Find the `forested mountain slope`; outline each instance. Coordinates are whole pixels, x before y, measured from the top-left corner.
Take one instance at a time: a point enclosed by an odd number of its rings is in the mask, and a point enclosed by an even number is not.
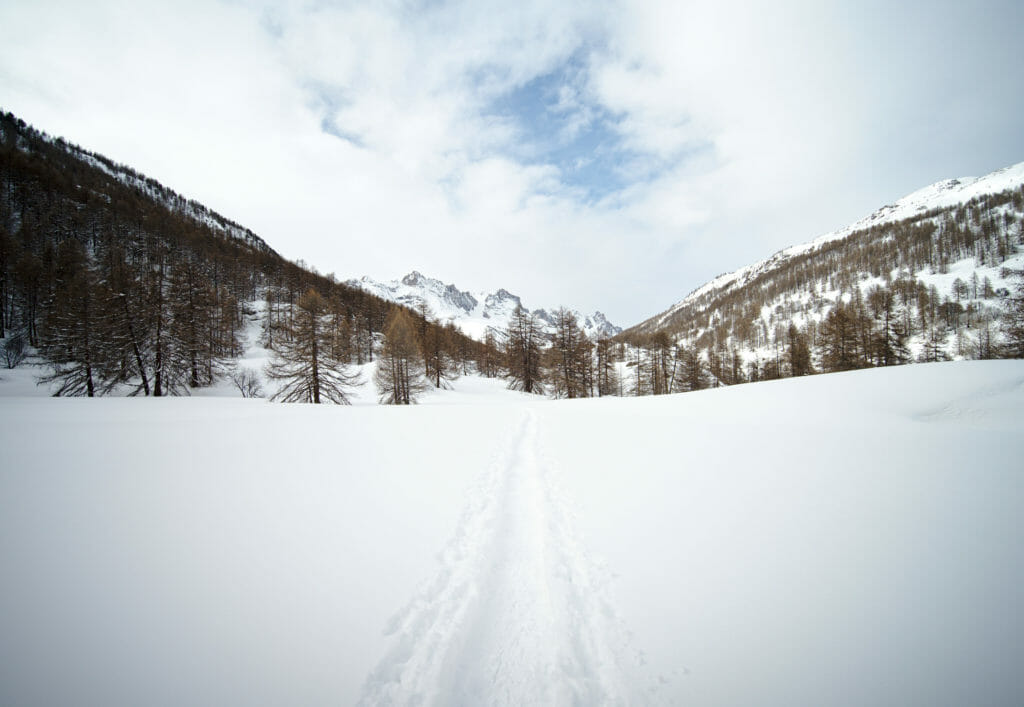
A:
[[[789,353],[794,345],[813,355],[804,369],[836,370],[923,360],[994,357],[1003,341],[1003,318],[1014,287],[1013,272],[1024,264],[1019,248],[1024,237],[1024,162],[981,177],[946,180],[920,190],[854,224],[800,246],[788,248],[759,263],[713,279],[664,312],[625,331],[622,339],[649,346],[652,338],[698,349],[722,382],[793,374]]]
[[[247,312],[264,311],[265,344],[269,347],[292,340],[303,297],[311,289],[319,296],[317,316],[322,355],[341,363],[360,362],[374,356],[374,344],[395,304],[284,259],[251,231],[113,161],[42,133],[8,113],[0,116],[0,339],[22,338],[49,362],[59,394],[92,395],[126,387],[141,395],[175,394],[206,385],[225,373],[240,352],[239,334]],[[478,356],[483,346],[456,331],[421,319],[410,311],[420,336],[448,360]]]

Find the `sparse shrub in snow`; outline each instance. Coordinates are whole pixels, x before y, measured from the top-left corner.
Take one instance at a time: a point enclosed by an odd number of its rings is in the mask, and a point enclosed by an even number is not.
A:
[[[247,368],[235,368],[230,375],[231,380],[241,393],[244,398],[249,398],[262,397],[264,391],[259,377],[257,373],[251,369]]]
[[[27,348],[24,335],[19,332],[12,335],[5,340],[2,345],[2,360],[7,369],[15,369],[27,356]]]

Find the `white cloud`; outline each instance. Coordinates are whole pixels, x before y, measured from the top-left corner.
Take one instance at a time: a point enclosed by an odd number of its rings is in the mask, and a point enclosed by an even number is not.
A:
[[[342,276],[394,277],[415,268],[468,288],[514,288],[531,304],[601,308],[625,325],[657,311],[717,273],[852,220],[928,181],[975,169],[981,154],[991,155],[987,170],[1022,159],[1024,143],[1005,106],[1020,104],[1021,72],[1000,73],[1010,50],[995,39],[1022,11],[1003,5],[1001,21],[932,3],[929,15],[869,2],[840,6],[806,2],[530,2],[344,3],[9,3],[0,7],[0,24],[9,30],[0,46],[0,99],[5,107],[41,128],[123,161],[256,230],[281,252]],[[564,121],[552,144],[565,144],[607,114],[621,141],[619,163],[603,159],[622,188],[595,202],[538,152],[515,117],[494,114],[495,99],[565,66],[571,58],[574,72],[550,106]],[[954,36],[971,52],[943,53]],[[912,20],[926,31],[905,31]],[[989,66],[997,78],[977,73]]]

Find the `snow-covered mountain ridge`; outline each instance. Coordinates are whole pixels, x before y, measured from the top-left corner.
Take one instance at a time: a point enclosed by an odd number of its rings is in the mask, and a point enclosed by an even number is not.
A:
[[[520,297],[502,288],[490,293],[462,291],[455,286],[424,275],[414,270],[399,280],[382,282],[366,276],[345,283],[387,300],[413,308],[426,304],[432,316],[442,323],[452,322],[466,334],[482,341],[488,331],[497,332],[506,328],[510,318],[518,305],[527,310]],[[597,311],[588,316],[572,309],[585,333],[593,339],[613,336],[621,332],[621,328],[609,322],[602,312]],[[553,309],[536,309],[531,312],[547,326],[554,323]]]
[[[1024,186],[1024,161],[980,177],[965,177],[943,180],[915,191],[848,226],[825,234],[809,242],[783,249],[761,261],[718,276],[693,291],[663,312],[633,327],[630,331],[649,333],[665,328],[679,329],[682,325],[681,318],[692,318],[698,314],[711,314],[716,302],[727,296],[732,297],[754,282],[781,272],[798,260],[833,249],[841,242],[873,232],[880,234],[878,239],[862,238],[866,245],[870,241],[876,244],[883,239],[893,240],[892,232],[882,233],[901,224],[933,224],[941,229],[942,221],[957,220],[955,212],[966,204],[980,202],[989,197],[1020,189]],[[926,268],[912,273],[923,281],[929,281],[933,273]],[[1005,279],[997,276],[1000,268],[988,267],[989,273],[978,273],[992,275],[993,282]],[[862,277],[864,273],[848,273],[854,280]],[[985,211],[984,204],[979,204],[976,213]],[[1005,210],[994,215],[1002,219]]]
[[[827,233],[809,242],[784,249],[761,261],[718,276],[694,290],[681,300],[662,313],[640,324],[637,328],[654,331],[665,325],[675,313],[711,293],[722,293],[741,288],[762,274],[777,269],[791,259],[868,229],[917,217],[926,217],[930,212],[952,208],[976,198],[1018,188],[1024,185],[1024,161],[980,177],[964,177],[939,181],[909,194],[892,204],[881,207],[870,215],[846,227]]]
[[[53,157],[39,146],[44,145],[103,173],[108,177],[135,191],[139,197],[159,203],[168,209],[207,227],[226,238],[244,243],[258,251],[266,253],[275,253],[268,244],[251,230],[224,216],[193,199],[188,199],[154,179],[146,176],[126,165],[118,163],[100,154],[92,152],[61,137],[55,137],[43,131],[38,131],[6,112],[4,117],[9,123],[26,132],[39,142],[35,142],[24,135],[17,135],[14,142],[20,151],[37,159],[53,161]],[[91,196],[110,202],[110,195],[100,192],[93,192]],[[78,191],[83,191],[81,185],[77,185]]]

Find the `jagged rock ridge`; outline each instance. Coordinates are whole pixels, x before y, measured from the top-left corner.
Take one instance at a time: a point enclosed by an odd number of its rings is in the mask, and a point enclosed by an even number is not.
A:
[[[527,308],[520,297],[502,288],[490,293],[462,291],[453,284],[447,284],[414,270],[399,280],[381,282],[365,276],[347,283],[385,299],[414,308],[426,304],[435,318],[441,322],[452,322],[468,335],[481,340],[486,336],[487,331],[497,332],[504,329],[517,306]],[[609,321],[600,311],[587,315],[573,310],[583,330],[592,338],[611,337],[623,330]],[[531,310],[533,314],[546,325],[552,325],[554,308],[542,309]]]

